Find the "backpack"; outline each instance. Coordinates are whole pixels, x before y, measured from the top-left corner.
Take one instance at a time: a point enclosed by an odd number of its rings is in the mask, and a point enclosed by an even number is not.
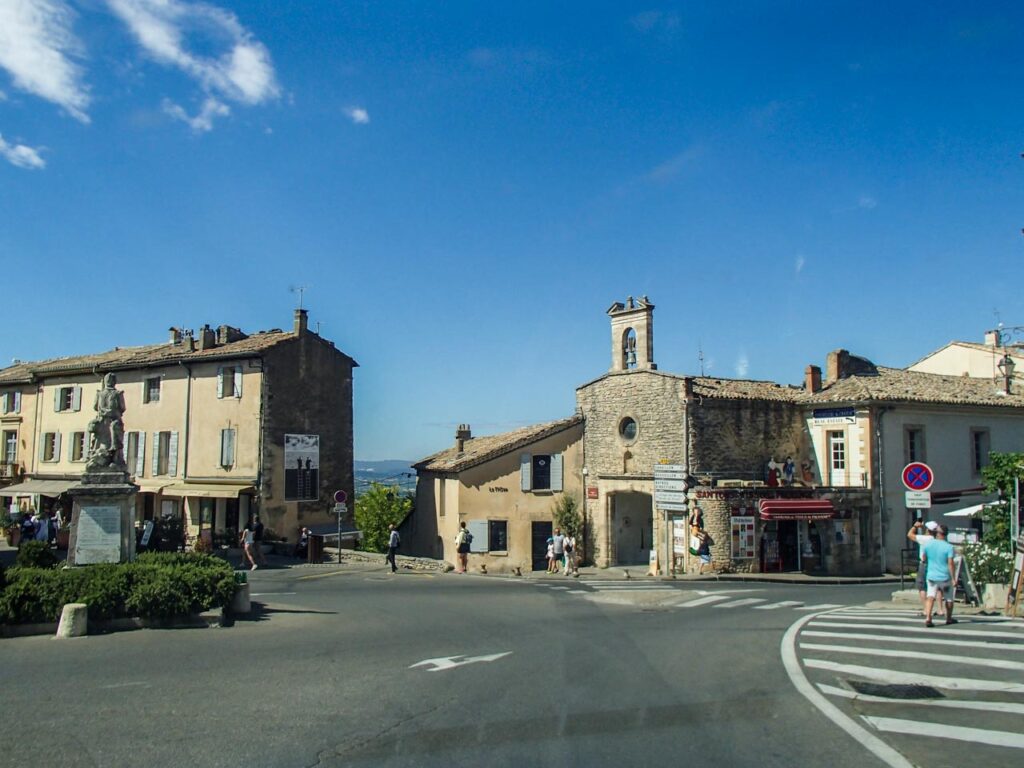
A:
[[[464,539],[463,540],[465,544],[469,545],[473,542],[473,537],[467,528],[465,531]]]

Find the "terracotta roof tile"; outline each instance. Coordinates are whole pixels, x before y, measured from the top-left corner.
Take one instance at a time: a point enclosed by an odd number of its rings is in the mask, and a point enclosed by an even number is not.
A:
[[[826,385],[822,390],[806,398],[811,403],[866,401],[897,402],[914,402],[1011,407],[1024,407],[1024,394],[1019,390],[1009,395],[1003,394],[1001,383],[985,378],[942,375],[878,366],[878,375],[854,375]]]
[[[448,473],[458,472],[514,450],[583,422],[583,417],[578,414],[570,418],[528,426],[502,434],[471,438],[465,441],[463,452],[458,452],[454,446],[425,458],[412,465],[415,470]]]

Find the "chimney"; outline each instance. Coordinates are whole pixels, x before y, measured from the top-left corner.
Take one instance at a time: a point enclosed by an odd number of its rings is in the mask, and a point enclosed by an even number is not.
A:
[[[200,351],[214,348],[216,345],[216,335],[207,323],[200,329],[199,348]]]
[[[984,345],[991,347],[1000,347],[1000,331],[998,330],[990,330],[985,332],[984,337]]]
[[[846,376],[849,359],[849,351],[842,349],[838,349],[827,354],[826,363],[826,382],[832,383]]]
[[[247,334],[243,333],[240,329],[227,325],[220,325],[217,330],[217,345],[220,346],[235,342],[247,338]]]
[[[469,424],[460,424],[456,430],[455,439],[455,445],[458,453],[463,453],[465,441],[471,439],[471,430]]]
[[[297,335],[301,335],[307,333],[308,321],[308,311],[300,308],[295,310],[294,319],[294,333]]]
[[[808,365],[805,370],[805,390],[810,393],[815,393],[821,390],[822,386],[822,376],[821,367],[814,365]]]
[[[170,335],[169,339],[169,343],[173,345],[177,345],[181,343],[182,336],[180,328],[172,327],[169,330]]]

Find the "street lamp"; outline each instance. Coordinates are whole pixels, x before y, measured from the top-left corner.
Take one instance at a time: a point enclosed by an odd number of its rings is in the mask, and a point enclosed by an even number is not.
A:
[[[1009,354],[1004,355],[997,365],[1004,378],[1005,394],[1011,394],[1011,381],[1015,367],[1015,363]]]

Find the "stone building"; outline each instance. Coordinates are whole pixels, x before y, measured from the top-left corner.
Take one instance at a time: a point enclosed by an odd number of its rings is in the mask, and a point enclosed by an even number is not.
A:
[[[3,430],[4,461],[10,481],[0,492],[3,504],[49,510],[84,470],[93,399],[104,374],[112,371],[126,400],[124,454],[137,486],[137,520],[181,516],[189,536],[208,535],[212,540],[231,542],[253,514],[260,514],[266,528],[280,536],[293,539],[299,525],[331,522],[331,495],[339,488],[353,494],[352,375],[356,362],[308,328],[306,311],[299,309],[291,331],[273,330],[249,335],[225,324],[215,329],[205,326],[196,334],[172,328],[167,343],[116,349],[97,354],[17,364],[0,371],[0,426]]]

